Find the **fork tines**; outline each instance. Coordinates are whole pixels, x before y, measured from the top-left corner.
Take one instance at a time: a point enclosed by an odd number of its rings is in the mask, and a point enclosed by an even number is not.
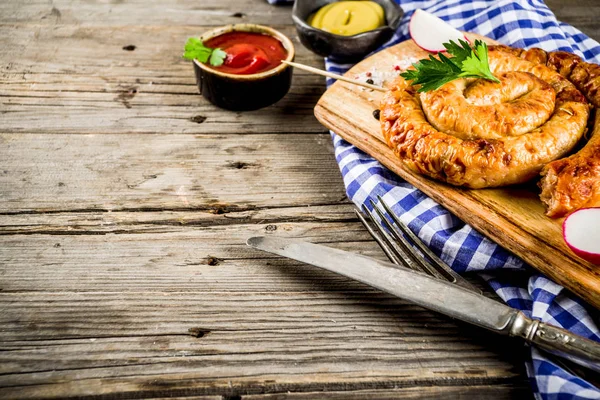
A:
[[[455,284],[464,288],[481,294],[481,291],[455,272],[423,243],[395,214],[382,198],[378,196],[379,203],[382,207],[385,213],[370,199],[374,213],[365,206],[361,210],[355,206],[355,211],[359,219],[392,262],[397,265],[415,270]],[[377,214],[377,219],[373,213]]]

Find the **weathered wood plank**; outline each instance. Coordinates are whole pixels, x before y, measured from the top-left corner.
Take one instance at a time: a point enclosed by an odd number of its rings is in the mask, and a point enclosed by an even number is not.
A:
[[[107,134],[118,133],[215,135],[216,134],[252,133],[256,134],[273,133],[323,133],[328,131],[318,123],[312,113],[312,108],[308,109],[302,95],[298,96],[291,94],[281,103],[250,113],[240,113],[218,110],[199,97],[191,97],[185,100],[178,99],[170,100],[168,95],[151,96],[143,95],[129,108],[113,103],[119,100],[119,94],[110,94],[105,101],[96,101],[100,96],[96,95],[88,96],[94,98],[91,102],[62,100],[56,97],[48,99],[38,98],[32,99],[12,98],[3,105],[4,110],[0,120],[3,125],[0,132],[7,133],[36,133]],[[299,125],[289,125],[290,117],[304,123]],[[157,106],[160,102],[176,104]]]
[[[352,399],[387,400],[427,398],[425,399],[442,398],[456,399],[461,398],[492,399],[496,400],[503,399],[528,398],[531,396],[530,389],[516,386],[517,387],[501,384],[490,386],[479,386],[475,385],[463,386],[430,387],[424,386],[405,388],[397,388],[386,390],[365,390],[300,393],[295,392],[242,396],[246,400],[256,400],[260,399],[267,400],[304,400],[321,399],[325,400]]]
[[[463,388],[463,396],[469,398],[471,384],[474,385],[473,394],[476,398],[481,391],[480,386],[493,386],[496,398],[505,398],[511,394],[527,394],[526,381],[497,377],[491,369],[485,378],[468,380],[451,377],[434,380],[448,371],[440,368],[431,374],[419,374],[417,378],[404,376],[397,377],[397,367],[390,373],[373,370],[368,362],[363,364],[356,364],[357,370],[348,372],[339,370],[334,358],[331,363],[318,365],[323,372],[306,373],[303,368],[297,367],[294,371],[284,375],[272,373],[262,374],[262,364],[256,364],[256,368],[249,367],[245,362],[240,369],[241,376],[214,378],[207,382],[201,372],[206,369],[203,364],[192,364],[187,368],[195,368],[190,372],[182,372],[175,374],[147,374],[118,377],[82,378],[72,382],[66,382],[62,385],[49,383],[22,385],[12,388],[0,389],[0,394],[24,398],[66,398],[70,395],[77,398],[152,398],[156,396],[192,396],[219,393],[226,399],[232,398],[236,399],[245,398],[247,394],[277,393],[277,399],[280,393],[299,392],[334,392],[344,391],[348,393],[345,398],[366,398],[353,396],[354,391],[368,389],[372,391],[378,387],[393,388],[411,387],[415,388],[437,386],[440,390],[423,389],[419,398],[426,398],[431,393],[439,393],[449,386],[449,393],[457,393],[452,388],[458,386]],[[288,364],[270,361],[270,367],[276,369],[284,367]],[[483,370],[471,369],[471,374],[486,373],[487,366],[482,366]],[[417,397],[417,392],[413,390],[412,395]],[[455,374],[460,370],[452,369]]]
[[[138,392],[138,396],[146,397],[154,390],[167,388],[175,395],[181,390],[189,390],[191,394],[227,393],[228,388],[240,393],[259,393],[292,390],[331,390],[424,385],[476,385],[509,384],[523,387],[522,370],[513,368],[526,350],[514,351],[515,342],[457,326],[451,321],[382,294],[362,291],[251,293],[211,292],[199,287],[197,293],[53,293],[0,293],[3,308],[0,392],[6,396],[35,396],[45,392],[57,396],[109,393]]]
[[[0,242],[4,251],[0,253],[1,273],[5,279],[0,289],[3,293],[36,291],[69,292],[96,292],[193,291],[200,282],[206,289],[219,292],[236,291],[264,292],[283,291],[314,291],[316,285],[322,290],[337,290],[349,280],[312,268],[297,268],[298,263],[247,248],[245,242],[249,236],[268,235],[297,237],[385,260],[384,256],[358,221],[349,205],[339,206],[305,207],[234,212],[223,214],[180,212],[156,212],[130,213],[126,212],[13,215],[3,216],[0,223],[3,227]],[[250,278],[244,277],[249,268],[254,269]],[[30,235],[25,241],[22,233]]]
[[[204,0],[200,3],[189,3],[163,2],[155,4],[140,0],[123,2],[119,1],[112,1],[99,5],[93,2],[83,0],[77,1],[56,0],[50,3],[40,0],[23,3],[15,0],[0,3],[0,24],[29,24],[33,21],[41,25],[63,25],[70,24],[86,26],[151,26],[155,25],[164,26],[184,25],[209,26],[248,22],[271,25],[275,22],[292,26],[291,13],[291,6],[283,6],[275,7],[268,5],[266,1],[258,0],[245,4],[238,1]],[[546,3],[561,21],[574,25],[593,38],[600,39],[600,28],[595,17],[600,11],[597,0],[581,0],[565,2],[561,0],[547,0]]]
[[[355,220],[346,222],[304,222],[254,223],[218,226],[176,227],[163,224],[163,232],[95,234],[91,229],[86,235],[5,235],[0,237],[1,244],[0,259],[2,275],[1,293],[12,291],[95,291],[99,292],[192,290],[197,283],[208,285],[207,289],[219,291],[268,291],[280,289],[307,290],[306,282],[298,282],[299,286],[294,286],[294,275],[299,272],[302,277],[316,272],[305,270],[293,270],[288,278],[279,277],[280,272],[287,276],[284,263],[275,262],[279,257],[249,249],[245,244],[248,237],[259,235],[293,236],[320,243],[330,243],[337,247],[369,255],[383,256],[362,226]],[[245,276],[250,266],[258,271],[248,281]],[[317,273],[308,285],[319,281],[328,274]]]
[[[323,132],[327,131],[314,118],[312,108],[323,91],[323,78],[302,72],[296,73],[290,93],[275,105],[255,112],[231,112],[214,107],[198,94],[191,63],[181,58],[182,47],[187,37],[200,34],[197,27],[184,26],[111,28],[62,25],[57,27],[39,26],[32,30],[0,25],[0,74],[1,132],[36,133],[186,133],[191,134],[216,133]],[[297,60],[322,67],[322,61],[299,44],[291,27],[282,25],[281,29],[293,39],[298,49]],[[123,51],[124,43],[137,43],[135,51]],[[289,122],[292,117],[296,123]]]
[[[247,209],[275,205],[282,207],[289,206],[329,204],[347,201],[339,170],[336,164],[329,135],[199,135],[24,135],[0,135],[2,165],[0,169],[1,209],[4,213],[43,211],[137,209],[135,210]]]
[[[215,394],[266,393],[293,390],[348,390],[392,386],[409,387],[416,385],[487,385],[504,384],[526,390],[521,370],[513,370],[521,355],[513,353],[507,358],[505,348],[515,343],[462,325],[342,277],[258,252],[243,245],[247,235],[266,234],[297,236],[370,255],[383,256],[358,222],[339,218],[330,209],[330,222],[306,222],[267,224],[248,221],[241,225],[183,226],[165,233],[90,235],[28,235],[5,235],[0,238],[2,277],[0,328],[1,394],[20,397],[108,394],[147,397],[156,393],[187,394]],[[285,210],[290,219],[306,216],[306,211],[300,208]],[[159,221],[169,228],[177,213],[168,220]],[[116,220],[133,221],[134,215]]]
[[[64,0],[54,0],[50,2],[43,0],[26,1],[13,0],[0,2],[0,23],[9,24],[61,25],[72,24],[86,26],[157,26],[192,25],[199,27],[239,23],[278,24],[292,25],[291,12],[291,5],[274,7],[270,5],[264,0],[257,0],[242,2],[234,0],[205,0],[194,2],[179,2],[175,1],[154,3],[142,0],[130,0],[126,1],[112,0],[100,3],[83,0],[72,1]]]
[[[14,72],[2,74],[0,81],[0,96],[5,98],[11,97],[23,102],[30,98],[32,103],[45,99],[55,98],[61,100],[84,101],[111,102],[113,108],[123,108],[122,101],[114,101],[114,96],[120,95],[133,86],[137,91],[136,96],[130,100],[130,106],[136,105],[153,104],[149,101],[138,103],[138,96],[149,95],[157,96],[162,94],[167,105],[179,104],[184,105],[197,105],[199,96],[197,87],[190,73],[186,68],[180,75],[137,77],[133,76],[108,74],[104,76],[82,74],[40,73],[29,72],[23,73]],[[294,74],[294,83],[288,95],[299,95],[301,90],[311,91],[318,95],[322,94],[324,80],[311,74],[296,70]],[[95,94],[102,97],[94,98]]]
[[[0,237],[2,286],[0,293],[0,394],[10,397],[59,397],[92,394],[124,394],[145,397],[159,393],[208,395],[213,394],[267,393],[284,391],[353,390],[368,388],[425,385],[486,385],[505,384],[525,390],[521,370],[515,368],[523,354],[505,351],[516,343],[464,325],[337,275],[257,252],[243,245],[246,236],[260,234],[301,237],[370,255],[383,256],[358,222],[278,223],[276,229],[263,224],[208,226],[154,234],[64,235],[8,235]]]
[[[199,227],[213,227],[233,225],[260,225],[264,227],[271,225],[267,231],[275,232],[279,224],[285,224],[295,222],[323,223],[340,222],[356,222],[357,218],[349,202],[331,205],[315,206],[254,208],[250,210],[240,211],[217,204],[203,211],[188,210],[184,211],[146,211],[142,212],[98,211],[76,212],[0,214],[0,235],[23,234],[80,235],[88,234],[92,235],[158,233],[180,232]]]

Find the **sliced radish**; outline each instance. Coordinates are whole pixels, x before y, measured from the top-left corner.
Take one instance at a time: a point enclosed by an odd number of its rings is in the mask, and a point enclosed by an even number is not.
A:
[[[569,215],[563,222],[563,236],[566,243],[571,249],[576,254],[582,258],[600,266],[600,208],[585,208],[576,211]]]
[[[453,27],[441,19],[421,9],[417,9],[412,16],[409,25],[409,30],[411,37],[419,47],[427,51],[435,53],[445,51],[443,44],[452,40],[458,43],[458,39],[464,40],[468,40],[463,33]]]

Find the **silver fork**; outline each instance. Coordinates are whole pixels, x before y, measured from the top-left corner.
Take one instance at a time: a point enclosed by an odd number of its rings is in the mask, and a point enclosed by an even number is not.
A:
[[[357,216],[391,261],[398,266],[413,269],[452,283],[482,295],[482,291],[455,272],[442,260],[427,247],[395,214],[379,195],[378,198],[379,202],[389,217],[389,219],[371,199],[370,202],[378,218],[364,205],[362,210],[354,206]],[[420,250],[421,254],[416,250],[415,246]]]
[[[381,210],[371,199],[370,202],[378,218],[364,205],[362,211],[354,205],[355,212],[360,220],[391,261],[400,268],[410,268],[450,282],[482,295],[482,291],[456,273],[442,260],[433,253],[395,214],[379,195],[377,200],[389,217],[388,219]],[[600,387],[600,375],[573,362],[555,356],[545,351],[546,356],[561,367],[574,375],[579,376]],[[417,252],[414,246],[418,247],[423,254]]]

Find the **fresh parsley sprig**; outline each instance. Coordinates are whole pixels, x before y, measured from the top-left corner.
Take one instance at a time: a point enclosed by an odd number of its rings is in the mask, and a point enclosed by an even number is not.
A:
[[[459,43],[452,41],[443,44],[447,51],[453,57],[448,57],[441,52],[438,59],[430,55],[428,59],[423,59],[413,65],[414,70],[408,70],[400,75],[405,79],[411,81],[415,85],[421,85],[417,92],[425,92],[437,89],[448,82],[461,78],[481,78],[496,82],[500,82],[490,71],[488,56],[488,49],[486,43],[480,40],[476,40],[473,47],[466,41],[459,39]]]
[[[222,65],[227,54],[219,48],[211,48],[205,47],[202,41],[197,38],[191,37],[186,42],[184,50],[183,58],[190,60],[196,59],[203,63],[209,62],[213,66],[217,67]]]

